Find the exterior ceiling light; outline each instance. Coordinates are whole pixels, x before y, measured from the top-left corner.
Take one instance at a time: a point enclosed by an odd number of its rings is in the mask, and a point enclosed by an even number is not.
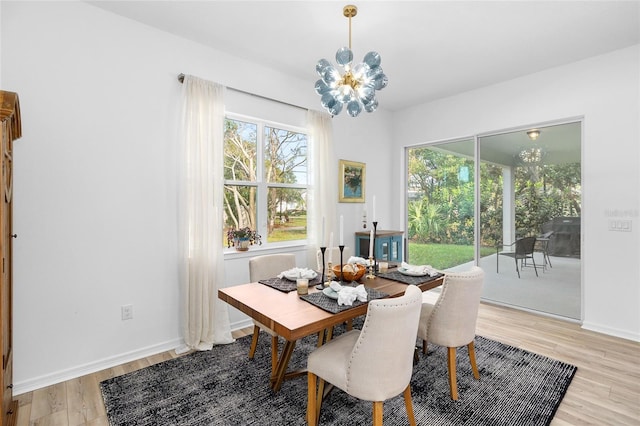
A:
[[[534,141],[539,137],[541,132],[540,131],[536,129],[533,129],[526,132],[530,139]]]
[[[357,15],[357,7],[353,5],[348,5],[343,8],[343,15],[349,19],[349,47],[341,47],[336,54],[336,63],[342,67],[342,73],[326,59],[319,60],[315,68],[321,78],[315,84],[315,92],[321,96],[321,105],[333,116],[338,115],[345,106],[348,114],[352,117],[358,116],[362,111],[371,112],[375,111],[379,105],[374,93],[386,87],[388,83],[388,79],[380,66],[381,58],[377,52],[373,51],[367,53],[361,63],[353,64],[353,53],[351,49],[351,18]]]

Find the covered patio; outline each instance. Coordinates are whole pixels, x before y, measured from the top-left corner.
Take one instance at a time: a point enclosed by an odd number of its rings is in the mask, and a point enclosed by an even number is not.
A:
[[[521,269],[521,279],[517,277],[514,260],[502,256],[499,260],[499,272],[496,271],[496,254],[490,255],[480,259],[479,266],[485,270],[485,280],[482,296],[483,301],[522,309],[535,311],[576,321],[581,321],[581,262],[579,258],[550,256],[552,267],[547,266],[545,271],[542,267],[543,263],[542,254],[535,252],[535,259],[538,270],[537,278],[533,267],[526,267]],[[448,269],[452,271],[469,269],[474,263],[470,262]]]

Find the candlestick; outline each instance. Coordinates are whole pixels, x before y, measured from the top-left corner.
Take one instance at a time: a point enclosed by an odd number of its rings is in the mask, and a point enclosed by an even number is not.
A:
[[[340,215],[340,219],[339,236],[339,245],[344,245],[344,237],[343,230],[344,232],[343,219],[343,215]]]
[[[326,247],[320,247],[320,249],[322,257],[322,270],[321,279],[320,283],[316,285],[316,289],[321,290],[325,289],[324,288],[325,276],[325,255]]]
[[[373,232],[374,249],[373,250],[374,266],[374,271],[378,272],[377,271],[377,260],[375,254],[375,241],[377,234],[377,227],[378,223],[379,222],[375,221],[373,222],[372,222],[374,227]]]
[[[370,232],[369,251],[369,257],[371,257],[373,256],[374,246],[374,232],[372,228]]]
[[[340,255],[340,282],[344,281],[343,280],[343,257],[344,245],[339,245]]]
[[[374,263],[373,258],[370,254],[369,258],[369,262],[368,269],[369,272],[367,276],[366,275],[366,279],[373,279],[375,278],[374,269]]]

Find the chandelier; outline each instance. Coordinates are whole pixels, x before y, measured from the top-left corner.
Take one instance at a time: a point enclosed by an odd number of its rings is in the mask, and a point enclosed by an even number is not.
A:
[[[524,163],[529,164],[536,164],[541,162],[543,157],[545,153],[541,148],[529,148],[521,150],[518,154],[518,158]]]
[[[336,53],[336,63],[343,68],[343,74],[326,59],[320,59],[315,68],[321,78],[315,84],[315,92],[321,96],[321,105],[333,116],[339,115],[345,105],[348,114],[352,117],[358,116],[362,111],[371,112],[375,111],[379,105],[374,93],[386,87],[388,83],[388,79],[380,66],[381,58],[377,52],[373,51],[367,53],[361,63],[353,64],[353,53],[351,49],[351,20],[357,13],[357,7],[353,5],[348,5],[343,8],[343,15],[349,19],[349,47],[342,47]]]

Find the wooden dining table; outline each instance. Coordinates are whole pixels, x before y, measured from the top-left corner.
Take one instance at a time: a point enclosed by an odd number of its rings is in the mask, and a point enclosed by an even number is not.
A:
[[[302,299],[296,291],[284,292],[263,284],[256,282],[222,288],[218,290],[218,297],[255,320],[265,325],[274,331],[285,340],[285,345],[278,357],[277,366],[270,376],[270,384],[273,391],[279,391],[284,380],[293,377],[301,375],[303,371],[287,372],[288,365],[297,341],[302,338],[317,333],[322,336],[325,330],[330,330],[335,326],[366,314],[368,303],[363,304],[335,313],[328,312]],[[386,293],[390,297],[397,297],[403,295],[409,284],[379,277],[372,279],[363,279],[361,283],[370,288]],[[426,291],[442,285],[444,277],[440,276],[423,283],[417,284],[422,291]],[[320,291],[310,286],[309,293]]]

